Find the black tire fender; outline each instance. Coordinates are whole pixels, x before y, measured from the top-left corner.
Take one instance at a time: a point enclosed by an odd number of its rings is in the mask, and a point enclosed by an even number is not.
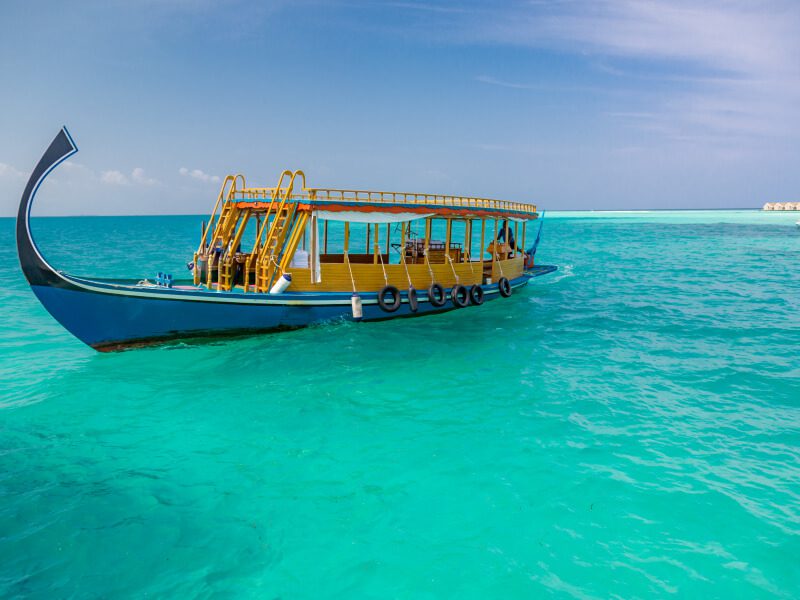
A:
[[[501,277],[498,281],[498,289],[501,295],[502,296],[508,298],[512,293],[512,289],[509,280],[505,277]]]
[[[418,308],[418,304],[417,291],[413,286],[410,286],[408,290],[408,299],[409,309],[413,312],[417,312]]]
[[[457,284],[452,287],[451,292],[451,300],[454,305],[459,308],[463,308],[467,306],[470,300],[470,296],[469,292],[465,286]]]
[[[472,304],[477,306],[483,304],[484,300],[484,293],[483,289],[480,285],[476,284],[471,286],[469,290],[469,294],[470,300]]]
[[[395,312],[400,307],[401,301],[400,292],[395,286],[388,285],[382,288],[378,294],[378,303],[381,309],[388,313]],[[392,301],[388,303],[387,296],[391,295]]]
[[[432,306],[437,307],[441,307],[446,303],[447,299],[443,286],[437,283],[433,283],[428,290],[428,299]]]

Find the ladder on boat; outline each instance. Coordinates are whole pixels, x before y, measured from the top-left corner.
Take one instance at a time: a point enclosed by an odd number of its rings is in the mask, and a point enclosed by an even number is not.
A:
[[[263,203],[256,207],[251,203],[241,201],[243,194],[245,199],[253,197],[253,190],[246,189],[243,175],[228,175],[224,181],[208,225],[203,230],[200,246],[195,254],[195,266],[200,258],[205,260],[206,286],[228,292],[239,282],[238,271],[242,273],[241,283],[244,291],[268,292],[276,279],[285,273],[303,233],[308,214],[297,211],[297,202],[293,195],[296,180],[299,176],[305,189],[305,174],[300,170],[292,171],[286,170],[281,173],[276,187],[262,189],[269,192],[269,203],[265,211]],[[258,215],[260,222],[252,251],[248,254],[241,252],[241,244],[248,223],[253,215]],[[200,283],[201,269],[195,267],[195,283]],[[288,179],[288,183],[284,187],[283,182]]]
[[[293,247],[289,253],[292,243],[296,244],[298,219],[297,204],[291,201],[295,180],[298,175],[305,181],[305,177],[302,171],[290,171],[286,170],[281,173],[278,184],[274,190],[261,230],[257,234],[251,258],[255,260],[255,289],[259,292],[268,292],[278,272],[282,275],[287,267],[285,258],[293,255]],[[248,281],[250,269],[250,260],[247,265],[245,292],[249,289]],[[287,186],[283,188],[282,183],[285,176],[290,178]],[[299,218],[305,223],[305,214],[300,214]],[[289,235],[289,244],[286,243]]]
[[[233,238],[219,260],[218,271],[218,289],[228,291],[232,289],[234,282],[235,270],[237,263],[241,261],[240,252],[241,241],[247,225],[252,213],[252,209],[246,207],[243,211],[237,212],[237,218],[239,221],[239,225]],[[229,232],[233,233],[233,227],[231,227]],[[241,213],[241,218],[238,217]]]
[[[210,288],[212,281],[212,267],[219,266],[211,263],[214,259],[221,261],[223,253],[215,253],[213,249],[221,240],[228,239],[230,232],[238,221],[240,210],[233,201],[238,190],[237,184],[241,182],[241,189],[245,189],[245,181],[242,174],[228,175],[223,182],[216,202],[207,226],[203,228],[200,244],[194,258],[194,265],[198,265],[198,257],[204,257],[208,260],[207,269],[207,284]],[[200,269],[194,268],[194,285],[200,284]]]
[[[275,215],[266,242],[262,248],[257,264],[256,289],[263,292],[268,291],[274,274],[279,266],[278,262],[280,253],[289,231],[291,230],[294,219],[296,205],[293,204],[278,211]]]

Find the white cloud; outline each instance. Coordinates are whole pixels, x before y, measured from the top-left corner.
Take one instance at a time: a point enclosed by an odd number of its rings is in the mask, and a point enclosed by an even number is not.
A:
[[[800,135],[800,60],[800,4],[787,0],[764,0],[760,2],[696,0],[573,0],[553,3],[533,2],[510,6],[503,10],[475,10],[470,21],[461,21],[459,39],[465,42],[523,45],[582,55],[615,63],[604,71],[617,79],[609,89],[629,88],[620,98],[619,113],[650,113],[649,129],[675,140],[700,133],[724,142],[766,136]],[[481,75],[477,81],[516,89],[535,89],[532,85]],[[644,121],[636,115],[630,123],[640,128]]]
[[[146,176],[144,169],[139,167],[133,169],[131,176],[131,180],[135,183],[142,185],[149,186],[157,185],[159,183],[158,180]]]
[[[23,172],[8,164],[0,162],[0,178],[19,179],[23,179],[29,176],[28,173]]]
[[[572,92],[576,93],[599,92],[604,91],[600,88],[587,86],[573,86],[557,85],[546,83],[539,83],[535,84],[516,81],[509,81],[500,79],[486,75],[477,75],[474,79],[479,82],[495,86],[521,90],[533,90],[543,92]]]
[[[179,170],[179,174],[182,176],[187,176],[204,182],[217,183],[221,181],[220,177],[216,175],[210,175],[199,169],[193,169],[191,170],[185,167],[181,167]]]
[[[80,170],[85,171],[90,170],[85,165],[75,162],[71,160],[66,160],[61,166],[62,169],[68,171],[78,171]]]
[[[475,80],[487,84],[516,89],[535,89],[536,86],[523,83],[506,81],[485,75],[480,75],[475,77]]]
[[[797,73],[796,55],[786,51],[797,49],[796,28],[800,15],[795,4],[782,0],[765,1],[758,4],[738,2],[723,3],[706,0],[575,0],[542,5],[531,3],[525,8],[483,13],[474,35],[496,42],[552,47],[615,56],[678,59],[736,73],[753,74],[776,70]]]
[[[66,178],[67,181],[77,182],[78,180],[99,182],[110,185],[117,186],[139,185],[144,186],[150,186],[159,185],[160,183],[157,179],[149,177],[143,168],[139,167],[134,168],[129,175],[115,169],[101,171],[99,175],[94,171],[84,165],[70,161],[66,161],[63,165],[63,176],[57,179]]]
[[[151,176],[140,166],[128,171],[117,169],[95,170],[83,164],[69,160],[62,163],[44,182],[45,192],[38,195],[36,202],[36,214],[103,214],[122,214],[135,202],[136,210],[158,212],[164,208],[159,205],[159,195],[151,193],[154,188],[163,184]],[[10,196],[4,188],[11,192],[12,186],[21,187],[24,178],[17,182],[0,177],[0,210],[0,214],[8,214],[14,209],[7,200]],[[20,172],[15,169],[8,169],[0,162],[0,174],[14,172],[16,177]],[[71,198],[71,202],[64,201]]]
[[[107,171],[104,171],[101,173],[100,180],[105,183],[113,185],[129,185],[130,181],[123,173],[117,170],[111,170]]]

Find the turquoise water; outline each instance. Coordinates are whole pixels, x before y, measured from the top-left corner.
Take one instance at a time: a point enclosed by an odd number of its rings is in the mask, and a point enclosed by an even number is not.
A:
[[[548,214],[539,258],[562,268],[507,300],[440,316],[373,324],[339,324],[276,335],[97,354],[70,337],[36,302],[16,265],[12,219],[0,220],[2,318],[0,322],[0,597],[398,598],[639,597],[791,598],[800,596],[800,234],[796,215],[737,212]],[[33,224],[46,255],[55,265],[78,274],[135,277],[167,269],[179,274],[198,237],[198,219],[189,217],[39,219]]]

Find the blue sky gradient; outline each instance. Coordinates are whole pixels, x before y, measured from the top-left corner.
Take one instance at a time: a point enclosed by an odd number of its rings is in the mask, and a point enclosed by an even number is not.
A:
[[[535,202],[546,209],[593,209],[759,207],[766,201],[800,201],[800,4],[784,0],[695,2],[672,1],[386,2],[258,2],[187,0],[89,2],[78,3],[1,3],[0,63],[4,80],[0,109],[0,215],[13,215],[27,174],[62,123],[68,126],[82,151],[53,174],[37,200],[36,214],[112,214],[205,213],[211,208],[224,174],[242,171],[251,185],[273,185],[282,168],[304,168],[311,186],[372,188],[477,195]]]

